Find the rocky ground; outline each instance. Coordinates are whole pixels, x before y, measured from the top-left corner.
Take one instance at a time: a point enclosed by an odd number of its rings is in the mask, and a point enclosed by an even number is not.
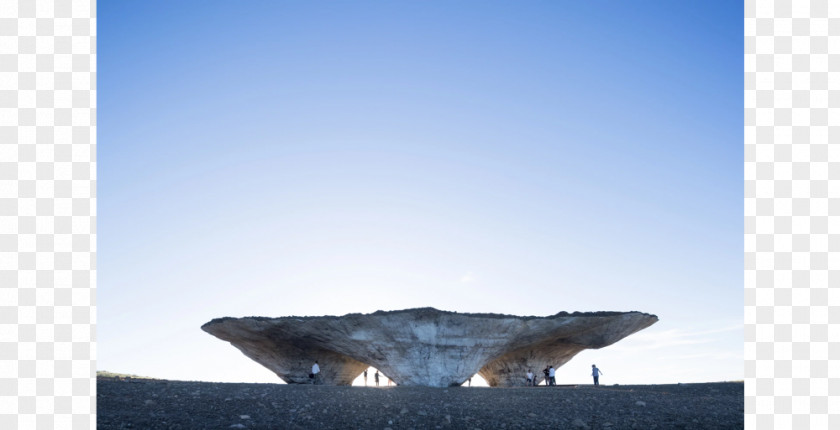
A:
[[[534,387],[522,388],[485,388],[365,387],[193,382],[135,379],[128,381],[111,378],[99,378],[97,385],[97,429],[369,429],[696,429],[743,429],[744,385],[739,382],[667,385]]]

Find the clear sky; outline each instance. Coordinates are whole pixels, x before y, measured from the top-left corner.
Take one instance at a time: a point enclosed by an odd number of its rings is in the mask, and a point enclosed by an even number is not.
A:
[[[98,4],[98,369],[164,378],[213,381],[279,381],[274,374],[199,328],[205,321],[224,316],[338,315],[431,306],[442,310],[548,316],[561,311],[640,311],[659,315],[660,322],[605,349],[584,351],[557,372],[560,383],[588,382],[593,362],[605,373],[601,383],[668,383],[743,379],[743,4],[731,1],[176,1],[132,0]]]

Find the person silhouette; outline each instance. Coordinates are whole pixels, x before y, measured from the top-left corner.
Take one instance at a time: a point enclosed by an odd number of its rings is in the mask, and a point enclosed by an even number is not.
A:
[[[368,370],[366,368],[363,373],[364,377],[364,383],[366,387],[367,385]]]
[[[526,375],[526,386],[534,386],[536,385],[535,376],[532,371],[533,370],[529,369]]]
[[[313,384],[317,384],[320,383],[320,368],[318,364],[318,361],[316,360],[312,367],[312,371],[311,372],[313,375]]]
[[[379,373],[377,369],[374,375],[375,385],[378,386],[379,386]]]
[[[549,385],[554,386],[556,385],[555,376],[555,370],[552,365],[551,367],[550,365],[549,372]]]
[[[603,373],[597,368],[595,364],[593,364],[592,367],[592,374],[594,381],[594,385],[597,386],[599,385],[599,374],[602,375]]]

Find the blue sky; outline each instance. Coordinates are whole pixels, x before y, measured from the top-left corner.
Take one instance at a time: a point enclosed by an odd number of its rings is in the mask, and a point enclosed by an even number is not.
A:
[[[743,235],[743,10],[737,2],[608,1],[428,2],[123,1],[98,4],[98,368],[173,379],[274,382],[276,376],[198,328],[215,317],[341,314],[429,306],[462,312],[550,315],[562,311],[635,310],[659,315],[661,322],[608,348],[583,352],[559,371],[569,382],[586,381],[592,360],[616,383],[656,383],[743,379]]]

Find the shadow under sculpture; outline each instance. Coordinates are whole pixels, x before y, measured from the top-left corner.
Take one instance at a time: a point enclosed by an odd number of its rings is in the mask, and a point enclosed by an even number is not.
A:
[[[583,349],[598,349],[612,344],[657,322],[657,316],[638,312],[621,312],[561,313],[546,317],[459,313],[442,311],[432,308],[420,308],[388,312],[380,311],[370,314],[350,314],[342,316],[217,318],[203,325],[202,330],[230,343],[250,358],[271,370],[287,383],[307,383],[312,363],[318,359],[321,370],[321,381],[326,385],[348,385],[371,365],[399,385],[443,387],[460,385],[477,372],[493,387],[524,386],[524,376],[529,368],[542,379],[540,370],[550,365],[558,368]]]

